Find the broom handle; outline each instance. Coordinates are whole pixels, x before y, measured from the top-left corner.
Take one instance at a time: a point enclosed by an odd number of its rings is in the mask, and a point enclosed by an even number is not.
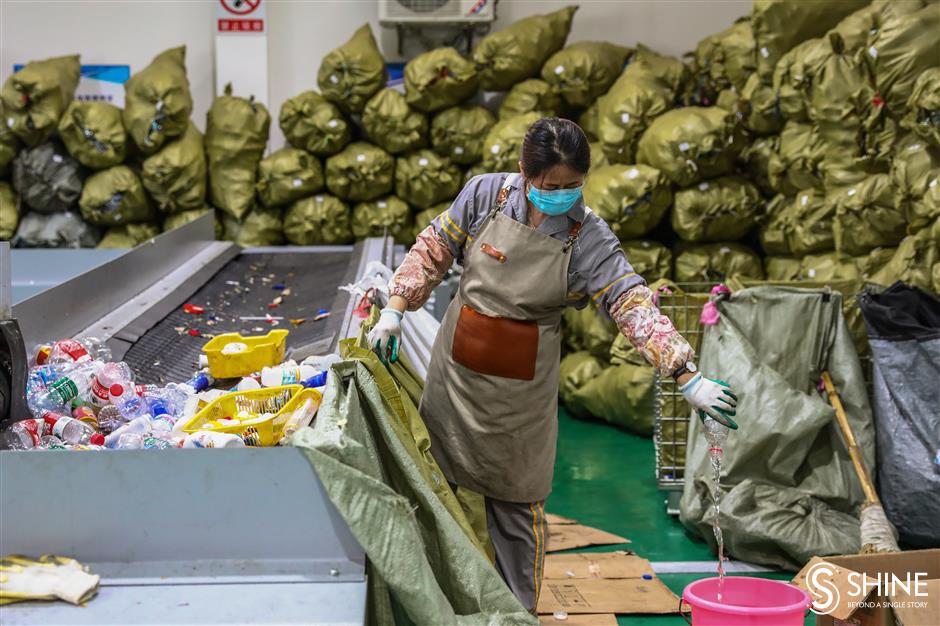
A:
[[[846,415],[844,408],[828,371],[822,371],[822,380],[828,395],[831,404],[835,412],[836,418],[846,442],[850,456],[863,489],[866,499],[866,504],[880,504],[879,498],[874,487],[869,473]]]

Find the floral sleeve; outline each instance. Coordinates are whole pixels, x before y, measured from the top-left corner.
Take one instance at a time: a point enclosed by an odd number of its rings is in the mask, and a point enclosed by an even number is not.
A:
[[[427,301],[435,287],[441,282],[445,274],[454,262],[454,257],[447,245],[432,225],[428,227],[419,234],[415,243],[406,255],[404,260],[392,277],[390,284],[390,295],[402,296],[407,302],[409,311],[417,310]]]
[[[661,376],[668,376],[694,357],[694,351],[688,342],[680,335],[669,318],[661,313],[653,302],[653,294],[646,285],[637,285],[622,294],[610,308],[609,313],[622,333],[630,340],[632,344],[656,369]]]

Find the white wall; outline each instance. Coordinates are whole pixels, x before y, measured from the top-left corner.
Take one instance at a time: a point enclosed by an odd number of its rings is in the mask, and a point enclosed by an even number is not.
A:
[[[194,119],[201,129],[213,95],[213,27],[215,0],[1,0],[0,5],[0,81],[9,77],[14,64],[58,55],[80,53],[84,64],[100,63],[129,64],[132,72],[142,69],[158,52],[184,43],[187,47],[187,68],[194,99]],[[501,0],[495,29],[527,15],[547,12],[569,4],[580,4],[569,41],[606,40],[627,45],[641,42],[661,52],[679,56],[692,48],[703,37],[722,29],[750,10],[750,0]],[[322,55],[344,42],[358,26],[369,20],[388,59],[396,58],[395,31],[379,27],[376,0],[267,0],[269,55],[269,105],[273,118],[271,147],[284,145],[276,120],[282,101],[304,90],[316,87],[316,74]]]

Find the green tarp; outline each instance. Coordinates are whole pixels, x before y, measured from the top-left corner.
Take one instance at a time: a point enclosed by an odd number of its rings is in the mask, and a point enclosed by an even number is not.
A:
[[[125,248],[132,248],[160,234],[160,228],[154,224],[144,223],[137,224],[128,224],[117,226],[113,226],[107,230],[96,247],[99,248],[114,248],[118,249]]]
[[[287,147],[276,151],[260,161],[258,169],[257,194],[262,205],[266,207],[279,207],[312,194],[323,188],[324,184],[323,168],[317,158],[303,150]]]
[[[477,44],[472,56],[480,76],[481,87],[487,91],[506,91],[517,82],[536,76],[548,57],[563,47],[568,36],[577,6],[569,6],[548,14],[526,17],[501,30],[489,34]]]
[[[13,236],[17,229],[19,221],[19,212],[16,199],[12,188],[8,182],[0,181],[0,240],[5,241],[9,241]]]
[[[393,155],[427,146],[428,142],[428,119],[425,114],[410,107],[402,93],[392,88],[384,88],[368,101],[362,115],[362,126],[371,141]]]
[[[213,209],[206,207],[201,209],[188,210],[167,215],[163,222],[163,232],[169,231],[189,223],[206,214],[212,214],[215,228],[215,238],[222,239],[224,233],[222,223]]]
[[[763,268],[759,256],[748,247],[734,243],[712,243],[714,244],[680,245],[676,255],[674,277],[677,282],[703,282],[710,283],[721,282],[730,277],[764,278]]]
[[[495,125],[496,119],[485,107],[474,105],[463,105],[446,109],[435,116],[431,124],[430,134],[432,147],[440,155],[449,158],[454,164],[469,165],[479,162],[483,155],[483,142],[490,129]]]
[[[903,127],[934,145],[934,147],[940,148],[940,67],[934,67],[920,74],[913,86],[913,90],[908,102],[908,113],[902,121]]]
[[[354,142],[339,153],[326,160],[326,184],[331,193],[345,200],[360,201],[370,200],[391,192],[394,180],[395,160],[389,153],[374,145],[364,142]]]
[[[672,227],[682,240],[694,242],[709,242],[728,241],[740,239],[756,226],[763,215],[764,202],[757,188],[741,176],[722,176],[675,192],[672,214]]]
[[[270,116],[265,106],[255,101],[253,96],[249,99],[233,96],[230,83],[225,89],[224,95],[216,97],[208,111],[205,144],[208,166],[211,204],[240,221],[254,205],[255,188],[258,166],[267,142],[270,124]]]
[[[240,222],[227,213],[223,213],[223,237],[244,247],[271,246],[283,245],[284,241],[282,213],[280,209],[272,209],[257,207],[246,213]]]
[[[84,166],[94,169],[102,169],[124,162],[127,136],[123,126],[121,110],[110,103],[102,102],[88,102],[75,100],[69,105],[59,122],[58,128],[59,136],[72,156]]]
[[[572,44],[550,56],[542,67],[541,78],[572,107],[581,108],[587,107],[608,90],[620,74],[627,59],[633,53],[631,49],[606,42],[584,41]]]
[[[672,186],[659,170],[646,165],[625,165],[615,164],[594,169],[587,178],[584,188],[584,199],[587,206],[608,223],[615,235],[622,240],[644,236],[657,226],[673,202]]]
[[[346,43],[328,53],[322,60],[317,77],[318,86],[324,97],[348,112],[361,112],[369,99],[385,86],[388,77],[385,61],[379,50],[369,24],[363,24]]]
[[[189,125],[193,104],[186,72],[185,59],[185,46],[167,50],[155,57],[147,67],[135,74],[124,84],[125,94],[125,107],[123,111],[124,126],[137,148],[144,154],[151,154],[158,150],[168,139],[183,134]]]
[[[892,160],[891,174],[896,190],[896,207],[904,212],[908,225],[909,232],[914,233],[940,217],[940,147],[930,145],[927,141],[912,135],[901,141]]]
[[[483,147],[483,157],[479,173],[486,172],[513,172],[518,171],[518,163],[521,157],[521,150],[524,137],[530,126],[540,119],[541,115],[535,112],[525,114],[497,122],[490,130],[486,137]]]
[[[905,235],[907,223],[903,213],[895,208],[895,192],[890,176],[886,174],[876,174],[846,188],[830,190],[825,201],[834,205],[833,231],[836,250],[855,256],[864,254],[875,248],[897,245]]]
[[[622,242],[621,246],[628,260],[635,272],[643,277],[649,283],[663,279],[671,279],[673,274],[672,267],[673,259],[672,250],[659,242],[644,240],[630,240]]]
[[[561,112],[563,105],[560,95],[554,91],[551,85],[543,80],[534,78],[524,80],[513,85],[500,104],[498,116],[501,121],[526,113],[535,112],[544,117],[556,116]],[[589,130],[582,115],[580,122],[585,131]]]
[[[735,158],[745,145],[736,122],[735,114],[718,107],[686,107],[669,111],[656,118],[642,136],[638,145],[637,160],[661,170],[665,176],[680,186],[688,186],[709,178],[730,172],[733,168]]]
[[[26,145],[35,146],[46,141],[55,133],[60,118],[72,100],[80,78],[80,60],[78,54],[29,62],[19,71],[11,75],[4,84],[0,94],[4,110],[3,123]]]
[[[12,241],[13,247],[46,248],[69,248],[94,247],[101,238],[100,231],[85,222],[73,211],[49,214],[29,213],[22,215],[15,235]]]
[[[138,174],[127,165],[118,165],[92,174],[86,181],[79,201],[82,217],[91,224],[97,226],[113,226],[131,223],[154,221],[156,213],[144,189]]]
[[[58,142],[49,142],[21,151],[13,162],[13,185],[25,206],[42,213],[53,213],[65,211],[75,206],[82,189],[83,173],[79,165]]]
[[[163,211],[169,213],[201,209],[206,203],[207,167],[202,135],[192,122],[182,136],[170,141],[159,151],[144,161],[141,174],[143,185],[157,206]]]
[[[434,49],[419,55],[406,64],[404,72],[405,98],[409,105],[421,111],[433,112],[459,104],[475,94],[480,83],[474,63],[463,56],[453,47]]]
[[[285,213],[283,223],[285,236],[288,242],[297,245],[334,245],[347,244],[353,241],[351,226],[351,210],[341,199],[325,194],[318,194],[311,197],[301,199],[293,203]]]
[[[351,223],[352,232],[356,239],[371,237],[391,236],[398,243],[409,246],[412,242],[413,224],[411,209],[406,202],[395,196],[387,196],[379,199],[360,203],[353,208]]]
[[[396,162],[395,175],[395,194],[410,204],[421,209],[425,209],[457,196],[462,184],[462,171],[448,159],[440,156],[435,151],[424,149],[399,158]]]
[[[285,101],[281,108],[279,116],[279,125],[288,143],[294,147],[322,156],[332,155],[340,151],[349,143],[351,136],[350,125],[337,106],[316,92],[312,91],[305,91]]]
[[[842,312],[842,295],[829,289],[803,289],[755,286],[716,303],[722,319],[715,325],[706,327],[700,354],[700,368],[729,382],[738,395],[738,429],[730,432],[722,457],[720,519],[728,557],[796,571],[813,556],[855,553],[860,548],[857,509],[865,500],[830,404],[817,388],[822,370],[831,374],[868,467],[874,469],[874,429],[863,373]],[[700,420],[691,418],[688,435],[685,482],[680,507],[680,521],[715,547],[712,525],[714,514],[712,470]],[[796,323],[801,332],[791,332]]]

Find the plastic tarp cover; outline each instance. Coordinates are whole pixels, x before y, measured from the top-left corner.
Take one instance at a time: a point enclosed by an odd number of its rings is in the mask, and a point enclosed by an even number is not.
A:
[[[328,495],[366,552],[370,560],[369,624],[382,626],[405,625],[434,626],[441,624],[475,625],[536,626],[539,621],[524,610],[500,578],[477,539],[459,498],[452,492],[430,452],[430,438],[416,408],[422,385],[404,359],[387,370],[361,339],[342,342],[341,353],[348,360],[332,366],[323,400],[313,426],[297,432],[290,443],[302,449],[323,483]]]
[[[871,410],[859,361],[842,313],[842,295],[827,289],[756,287],[738,292],[716,304],[722,316],[718,324],[706,327],[701,352],[701,369],[729,382],[738,395],[737,421],[741,427],[729,433],[722,464],[721,524],[728,554],[737,559],[796,570],[814,555],[852,554],[860,549],[857,509],[865,499],[831,407],[817,387],[822,370],[831,373],[868,468],[874,468],[875,446]],[[715,547],[711,524],[714,517],[712,471],[700,420],[691,418],[687,443],[686,478],[680,506],[680,520]]]
[[[880,294],[865,293],[858,299],[867,328],[874,362],[874,410],[876,418],[879,493],[885,512],[898,531],[902,542],[914,548],[936,547],[940,542],[940,497],[940,411],[940,386],[936,385],[940,377],[940,299],[918,288],[896,283]]]

